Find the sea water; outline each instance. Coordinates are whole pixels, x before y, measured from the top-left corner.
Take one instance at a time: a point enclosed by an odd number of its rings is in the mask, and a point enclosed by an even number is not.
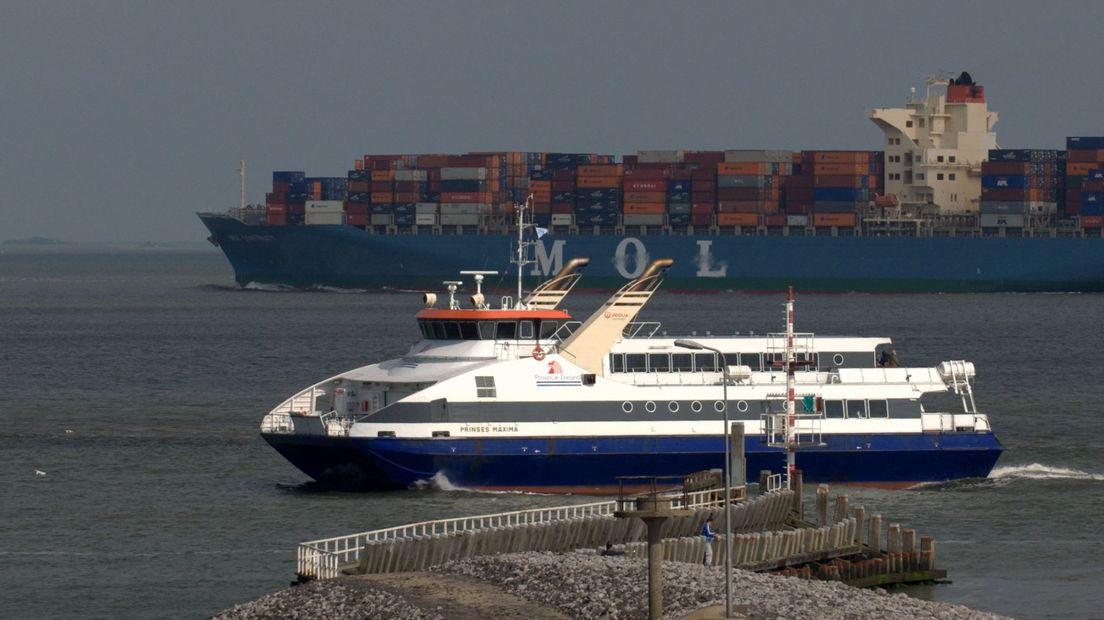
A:
[[[0,581],[0,610],[9,618],[198,618],[284,587],[294,576],[296,543],[421,520],[584,502],[595,498],[472,492],[440,485],[389,493],[348,493],[317,488],[258,437],[262,414],[297,390],[343,370],[403,354],[418,335],[413,319],[421,298],[413,293],[240,290],[219,251],[101,248],[0,252]],[[1098,525],[1104,502],[1104,416],[1100,354],[1104,295],[1056,294],[928,295],[804,295],[797,291],[796,329],[821,335],[892,336],[903,364],[925,366],[956,358],[977,363],[976,399],[1007,449],[990,478],[933,485],[902,491],[836,488],[872,513],[935,537],[939,564],[953,583],[906,589],[910,594],[1025,618],[1094,617],[1104,609],[1104,547]],[[781,332],[783,295],[676,295],[660,291],[641,315],[672,335]],[[599,306],[606,295],[580,293],[569,296],[564,306],[580,318]]]

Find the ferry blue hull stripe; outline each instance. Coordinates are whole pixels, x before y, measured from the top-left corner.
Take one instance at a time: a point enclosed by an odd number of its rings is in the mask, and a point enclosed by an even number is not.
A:
[[[351,439],[391,486],[407,486],[443,473],[453,485],[476,487],[540,488],[545,487],[598,487],[616,485],[616,476],[641,475],[680,475],[723,466],[723,443],[719,437],[604,437],[596,438],[429,439],[357,438]],[[845,435],[826,437],[824,446],[799,450],[796,463],[808,481],[862,484],[887,484],[945,480],[987,476],[1003,449],[992,433],[931,434],[899,435]],[[767,446],[757,436],[746,439],[747,471],[756,472],[766,469],[781,473],[786,459],[782,449]]]

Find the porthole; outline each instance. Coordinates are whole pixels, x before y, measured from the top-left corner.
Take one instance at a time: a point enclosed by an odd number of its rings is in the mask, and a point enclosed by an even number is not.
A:
[[[715,412],[720,413],[725,411],[725,406],[724,402],[720,401],[715,401],[713,405]]]
[[[837,353],[833,355],[833,364],[837,366],[842,366],[844,362],[844,357],[841,353]]]
[[[737,402],[736,407],[737,411],[744,413],[748,412],[749,407],[748,403],[742,400]]]
[[[702,409],[702,404],[698,401],[692,401],[690,405],[691,409],[694,413],[700,413]]]
[[[680,409],[679,403],[675,401],[670,401],[668,404],[668,408],[669,412],[674,413],[678,413]]]
[[[622,409],[624,413],[628,414],[633,412],[634,407],[632,402],[626,401],[622,403]]]
[[[656,404],[652,401],[647,401],[645,404],[645,409],[647,413],[654,413],[656,410]]]

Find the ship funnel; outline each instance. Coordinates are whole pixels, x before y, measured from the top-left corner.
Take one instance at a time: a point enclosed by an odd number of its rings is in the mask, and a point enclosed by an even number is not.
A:
[[[580,270],[590,263],[590,259],[585,257],[577,257],[568,261],[555,276],[535,288],[523,301],[523,305],[532,309],[550,310],[556,308],[577,283],[581,276]]]
[[[624,286],[608,299],[602,307],[588,318],[560,347],[560,353],[577,365],[591,373],[603,375],[603,361],[612,345],[622,338],[625,328],[632,322],[660,284],[663,276],[674,261],[666,258],[654,260],[641,275]]]

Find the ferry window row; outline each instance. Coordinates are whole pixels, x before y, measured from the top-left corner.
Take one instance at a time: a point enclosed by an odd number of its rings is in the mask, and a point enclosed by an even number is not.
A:
[[[879,399],[877,400],[824,400],[824,418],[842,419],[889,418],[888,400]]]
[[[533,339],[538,330],[540,339],[549,339],[561,325],[556,321],[535,321],[531,320],[513,321],[455,321],[435,320],[420,320],[419,325],[423,338],[434,340],[492,340]]]
[[[609,360],[611,372],[665,373],[670,372],[717,372],[721,370],[718,356],[714,353],[709,352],[699,353],[612,353]],[[750,367],[753,372],[776,367],[775,363],[781,363],[784,356],[779,353],[764,354],[756,353],[725,353],[725,360],[729,366],[741,365]],[[818,354],[800,354],[796,356],[798,361],[806,364],[804,368],[816,368],[819,364]],[[832,357],[834,365],[841,366],[845,360],[843,354],[836,354]]]

